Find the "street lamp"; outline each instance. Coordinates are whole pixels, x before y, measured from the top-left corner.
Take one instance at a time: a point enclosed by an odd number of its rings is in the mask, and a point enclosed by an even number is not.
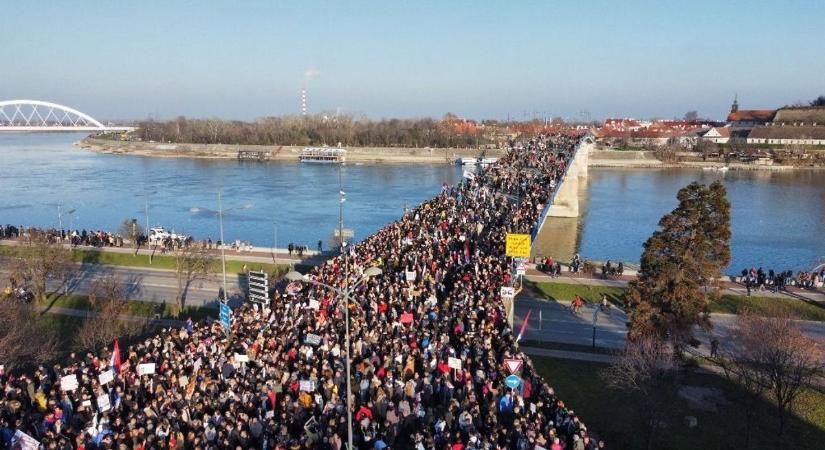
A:
[[[288,280],[302,282],[328,289],[338,295],[344,300],[345,322],[346,369],[347,385],[346,391],[347,403],[348,450],[353,450],[352,433],[351,375],[350,342],[349,306],[352,294],[362,283],[373,277],[381,275],[384,272],[380,268],[373,266],[366,269],[358,280],[351,287],[349,280],[348,273],[345,272],[345,289],[341,289],[312,279],[294,270],[287,273],[285,276]]]
[[[226,304],[227,300],[226,296],[227,290],[227,283],[226,268],[225,249],[224,232],[223,219],[224,213],[228,211],[243,209],[249,209],[254,206],[250,203],[241,206],[227,209],[223,209],[222,204],[222,195],[221,191],[218,191],[218,208],[217,215],[219,219],[220,243],[222,265],[223,287],[222,302]]]

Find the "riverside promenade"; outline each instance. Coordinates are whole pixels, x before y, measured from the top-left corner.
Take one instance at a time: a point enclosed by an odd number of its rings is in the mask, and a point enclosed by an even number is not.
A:
[[[617,350],[623,348],[627,331],[627,314],[615,304],[606,312],[599,309],[597,303],[586,303],[581,312],[574,314],[569,306],[574,298],[556,298],[551,300],[539,290],[529,286],[516,298],[514,328],[519,329],[529,311],[530,315],[524,337],[531,347],[541,342],[554,344],[552,349],[545,349],[538,353],[534,348],[525,349],[527,353],[564,358],[579,359],[597,362],[607,362],[611,359],[602,355],[594,356],[580,351],[595,348],[601,350]],[[791,287],[779,292],[752,290],[752,297],[746,297],[747,289],[739,283],[727,282],[721,292],[723,296],[735,296],[738,302],[746,307],[750,299],[763,303],[772,299],[783,303],[813,309],[825,308],[825,292]],[[620,279],[607,279],[563,271],[560,277],[551,277],[528,267],[526,277],[529,283],[550,283],[578,287],[585,291],[602,287],[625,289],[634,276],[626,275]],[[736,322],[736,314],[712,312],[710,317],[713,328],[709,333],[696,328],[696,334],[700,344],[695,353],[705,356],[709,355],[711,339],[719,340],[721,348],[725,348]],[[804,331],[814,338],[825,341],[825,320],[799,320]]]

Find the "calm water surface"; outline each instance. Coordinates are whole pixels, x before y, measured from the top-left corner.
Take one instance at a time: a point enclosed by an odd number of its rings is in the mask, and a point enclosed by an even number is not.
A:
[[[116,230],[125,218],[134,217],[145,227],[145,206],[148,197],[151,226],[161,225],[203,239],[219,235],[217,218],[217,191],[222,189],[224,209],[239,208],[224,213],[225,238],[248,240],[259,246],[272,246],[275,239],[281,248],[289,242],[304,243],[313,248],[319,239],[326,242],[338,223],[339,166],[292,163],[260,163],[223,160],[168,159],[94,153],[72,146],[83,134],[0,134],[0,224],[58,226],[58,203],[63,211],[76,210],[72,215],[63,217],[64,228],[71,222],[77,228]],[[438,165],[350,165],[342,169],[344,189],[347,194],[345,206],[345,227],[354,229],[356,239],[362,239],[401,216],[405,205],[413,206],[437,194],[443,182],[453,183],[461,178],[461,170],[454,166]]]
[[[582,219],[582,233],[580,237],[580,253],[588,258],[638,261],[642,250],[642,245],[656,228],[660,218],[677,206],[676,192],[694,180],[704,183],[723,180],[732,206],[732,263],[727,272],[734,273],[752,265],[781,270],[808,268],[825,256],[825,171],[730,171],[723,175],[715,172],[687,169],[658,170],[648,169],[590,169],[586,214]]]

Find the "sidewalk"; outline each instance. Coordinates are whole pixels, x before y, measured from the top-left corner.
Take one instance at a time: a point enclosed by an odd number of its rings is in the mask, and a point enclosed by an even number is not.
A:
[[[616,279],[603,279],[599,274],[593,277],[579,273],[564,272],[558,277],[552,277],[529,267],[525,277],[531,282],[545,282],[597,286],[604,286],[626,288],[629,282],[635,279],[635,276],[626,276]],[[825,292],[818,290],[807,290],[789,286],[786,290],[775,293],[770,290],[759,291],[758,289],[752,289],[751,296],[762,297],[791,298],[810,301],[825,305]],[[747,289],[743,284],[723,280],[722,294],[742,296],[747,295]]]
[[[615,360],[614,356],[604,354],[580,352],[568,351],[530,347],[520,347],[521,351],[531,356],[536,356],[556,358],[590,362],[606,364],[610,364]]]
[[[76,317],[83,318],[94,317],[98,315],[96,311],[74,309],[54,306],[52,307],[44,306],[40,308],[41,314],[52,314]],[[167,327],[170,326],[183,326],[185,321],[174,319],[155,319],[141,316],[123,315],[119,315],[120,320],[135,322],[146,322],[150,324]]]
[[[274,249],[274,251],[254,246],[252,251],[244,251],[225,249],[226,260],[261,263],[293,265],[298,264],[313,265],[317,265],[327,260],[333,254],[329,253],[319,253],[315,251],[308,252],[306,257],[300,258],[296,256],[290,255],[286,249]],[[134,254],[134,248],[125,246],[123,247],[101,247],[79,246],[73,247],[69,244],[64,244],[65,248],[87,251],[95,251],[116,253],[123,254]],[[138,250],[138,254],[144,255],[163,256],[171,254],[169,253],[162,253],[159,249],[153,250],[150,248],[142,247]],[[17,240],[4,239],[0,241],[0,245],[13,246],[19,245]],[[220,256],[220,250],[214,247],[211,252],[216,256]]]

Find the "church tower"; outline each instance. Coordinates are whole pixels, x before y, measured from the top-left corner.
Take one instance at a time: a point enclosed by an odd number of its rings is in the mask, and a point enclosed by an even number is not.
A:
[[[737,112],[739,108],[738,101],[738,94],[736,94],[733,103],[732,103],[730,112],[733,113]]]

